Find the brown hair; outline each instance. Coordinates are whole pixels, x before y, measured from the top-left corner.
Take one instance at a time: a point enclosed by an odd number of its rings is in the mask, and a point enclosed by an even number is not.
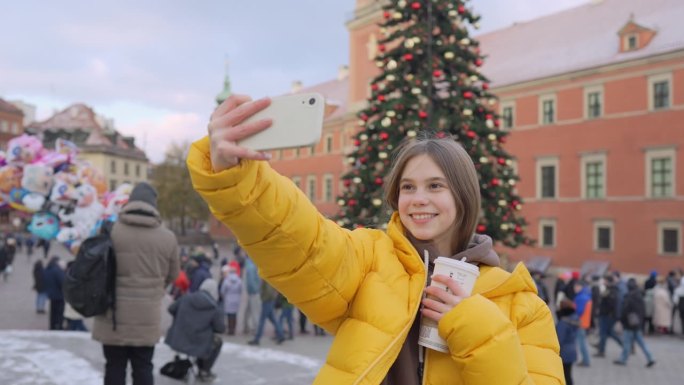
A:
[[[435,162],[445,175],[450,190],[455,200],[457,216],[456,223],[456,231],[452,243],[456,253],[465,250],[474,233],[480,213],[481,201],[478,176],[471,158],[464,148],[451,137],[439,138],[417,138],[404,140],[396,150],[391,170],[388,174],[385,192],[385,200],[394,211],[398,211],[399,183],[407,162],[418,155],[427,155]]]

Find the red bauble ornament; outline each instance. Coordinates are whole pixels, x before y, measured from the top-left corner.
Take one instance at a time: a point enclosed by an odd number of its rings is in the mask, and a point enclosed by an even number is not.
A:
[[[368,158],[366,157],[362,157],[358,160],[363,164],[366,164],[368,160]]]
[[[486,226],[482,224],[480,224],[479,226],[478,224],[476,231],[479,233],[484,233],[486,230]]]
[[[379,44],[378,46],[378,50],[381,52],[385,52],[386,48],[387,47],[383,44]]]
[[[480,67],[483,63],[482,59],[479,58],[475,60],[475,65],[479,67],[479,65]]]
[[[472,99],[474,95],[471,91],[466,91],[464,92],[463,93],[463,97],[467,99]]]
[[[344,179],[343,183],[345,187],[349,187],[351,184],[351,180],[349,179]]]
[[[353,143],[356,147],[360,146],[360,142],[361,143],[359,139],[355,139]]]
[[[487,120],[493,119],[493,115],[491,114],[486,114],[485,117]]]
[[[469,138],[474,139],[476,137],[476,133],[474,131],[470,130],[469,129],[466,133],[466,134]]]
[[[385,11],[383,12],[383,16],[385,19],[389,19],[391,15],[389,11]]]
[[[383,95],[378,95],[377,100],[381,102],[384,102],[385,100],[385,96]]]
[[[421,4],[418,2],[414,2],[411,4],[411,8],[414,10],[417,10],[421,8]]]
[[[517,224],[514,230],[515,233],[518,234],[522,233],[522,228],[518,225]]]
[[[493,178],[491,181],[491,185],[493,186],[497,186],[501,183],[500,182],[497,178]]]
[[[457,9],[459,14],[464,14],[466,10],[464,5],[459,5]]]
[[[442,76],[442,71],[438,70],[434,70],[433,73],[433,77],[436,77],[437,78]]]
[[[467,131],[468,129],[469,131],[469,125],[465,123],[463,124],[462,125],[463,130]]]
[[[493,121],[495,122],[494,123],[495,127],[499,127],[500,125],[500,123],[498,119]]]
[[[428,114],[424,111],[419,111],[418,114],[419,118],[424,119],[428,117]]]
[[[378,186],[383,184],[383,179],[379,177],[376,177],[374,182],[375,182],[376,186],[377,184]]]
[[[413,60],[413,55],[411,53],[407,53],[403,55],[404,59],[404,60],[409,61]]]
[[[365,114],[361,114],[360,118],[364,121],[367,121],[368,120],[368,116]]]
[[[441,139],[446,137],[446,133],[445,133],[442,131],[438,132],[437,131],[436,136],[437,138]]]
[[[506,161],[505,159],[500,157],[500,158],[497,159],[497,162],[501,165],[505,165]]]
[[[482,86],[483,90],[488,90],[489,88],[489,84],[487,83],[483,83]]]
[[[385,132],[381,132],[379,135],[379,138],[382,140],[387,140],[389,138],[389,134]]]
[[[379,86],[375,83],[374,82],[371,86],[371,88],[373,91],[377,91],[379,88]]]
[[[354,199],[349,199],[351,200],[348,200],[347,204],[352,207],[356,205],[357,203],[358,202]]]
[[[505,137],[502,136],[498,138],[498,142],[504,144],[506,141]]]
[[[519,201],[515,200],[513,200],[511,204],[511,206],[515,208],[515,205],[516,207],[519,203]]]

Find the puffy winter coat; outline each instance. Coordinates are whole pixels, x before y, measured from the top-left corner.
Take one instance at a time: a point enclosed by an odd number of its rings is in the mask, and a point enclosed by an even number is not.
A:
[[[221,281],[220,291],[223,304],[223,312],[226,314],[236,314],[238,311],[240,306],[242,294],[242,281],[236,272],[231,272]]]
[[[393,216],[386,232],[368,229],[346,230],[322,216],[306,197],[289,179],[274,172],[266,162],[242,161],[238,166],[214,174],[211,169],[208,138],[193,144],[188,156],[188,164],[194,187],[208,203],[213,214],[231,229],[260,270],[260,274],[314,322],[335,335],[326,361],[313,384],[380,384],[395,361],[418,311],[426,280],[426,271],[423,261],[407,238],[397,215]],[[424,385],[492,384],[563,384],[563,372],[554,324],[549,309],[537,295],[534,281],[521,263],[513,273],[489,266],[482,266],[472,295],[446,314],[439,323],[439,333],[447,342],[451,353],[447,354],[428,349],[425,362]]]
[[[214,333],[221,333],[225,331],[224,318],[215,299],[206,290],[199,290],[193,293],[186,294],[170,305],[168,310],[174,317],[173,322],[167,333],[165,341],[173,350],[199,358],[206,358],[211,352]]]
[[[104,344],[122,346],[154,346],[162,336],[161,325],[162,299],[165,293],[165,287],[175,280],[179,272],[180,265],[177,242],[174,234],[163,226],[158,212],[152,205],[139,201],[131,201],[124,206],[112,230],[111,236],[117,260],[116,289],[116,330],[113,330],[111,311],[104,315],[94,317],[92,338]]]

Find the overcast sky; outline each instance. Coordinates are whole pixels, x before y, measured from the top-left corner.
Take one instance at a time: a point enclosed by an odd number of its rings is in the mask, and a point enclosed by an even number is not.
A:
[[[135,135],[138,144],[154,162],[161,161],[167,145],[172,141],[194,140],[204,134],[208,117],[215,106],[214,98],[222,88],[226,58],[230,64],[230,75],[233,91],[258,97],[286,93],[296,79],[309,86],[334,78],[340,65],[348,63],[348,34],[345,24],[353,12],[355,0],[205,0],[199,1],[165,0],[134,1],[130,0],[104,1],[69,0],[55,1],[23,0],[3,3],[0,28],[0,98],[11,100],[18,99],[36,105],[38,120],[48,118],[54,111],[79,102],[86,103],[98,113],[114,119],[117,129],[127,135]],[[589,0],[474,0],[469,3],[482,17],[480,34],[585,3]]]

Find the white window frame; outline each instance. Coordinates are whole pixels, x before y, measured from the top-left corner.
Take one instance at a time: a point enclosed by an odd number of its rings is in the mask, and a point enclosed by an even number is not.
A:
[[[333,136],[330,134],[328,134],[326,135],[325,136],[324,144],[325,148],[325,153],[328,154],[332,153],[334,150],[334,145]]]
[[[299,176],[292,176],[291,179],[295,186],[301,190],[302,190],[301,181],[301,177]]]
[[[593,250],[597,252],[612,252],[614,249],[614,220],[595,220],[593,223],[593,236],[594,240],[593,245]],[[609,241],[611,246],[607,249],[599,248],[599,228],[609,228],[610,232],[610,237]]]
[[[307,196],[311,202],[316,202],[317,196],[316,192],[317,182],[316,178],[317,179],[315,175],[308,175],[307,178],[306,192]],[[312,184],[313,182],[313,189],[311,188]]]
[[[502,129],[512,129],[515,127],[516,113],[515,104],[515,100],[509,100],[507,101],[503,101],[500,106],[500,110],[501,126]],[[505,122],[503,113],[505,108],[511,108],[512,115],[511,118],[511,126],[509,127],[505,127],[504,121]]]
[[[539,247],[542,248],[548,248],[546,249],[556,248],[557,244],[557,223],[556,219],[551,219],[548,218],[544,219],[540,219],[539,222],[538,232],[539,236]],[[543,228],[550,225],[553,229],[553,241],[551,245],[545,245],[544,240],[544,233]]]
[[[322,200],[326,202],[332,202],[334,199],[333,174],[324,174],[323,179],[323,193]],[[328,188],[329,185],[329,190]]]
[[[551,125],[557,123],[558,110],[557,97],[555,93],[550,94],[539,95],[539,102],[538,106],[539,112],[538,117],[538,121],[540,125]],[[544,111],[543,106],[545,101],[552,101],[554,109],[553,112],[553,121],[549,123],[544,122]]]
[[[604,87],[601,83],[601,85],[596,85],[588,86],[584,88],[584,119],[597,119],[603,116],[605,112],[604,95]],[[589,95],[593,93],[599,93],[599,98],[600,108],[599,115],[595,117],[589,117]]]
[[[600,199],[604,199],[608,196],[607,187],[607,157],[605,153],[595,153],[593,154],[583,154],[581,158],[581,195],[582,199],[590,199],[595,200]],[[603,196],[597,198],[593,197],[589,198],[587,194],[587,164],[601,162],[603,166],[602,184],[603,186]]]
[[[676,196],[676,177],[677,173],[676,168],[676,151],[674,147],[669,148],[655,149],[647,149],[645,156],[646,192],[646,196],[649,198],[660,199],[668,199]],[[671,158],[672,174],[671,178],[672,184],[672,190],[668,196],[664,196],[654,197],[652,187],[652,176],[651,161],[655,158]]]
[[[672,77],[672,73],[664,73],[648,76],[648,105],[649,111],[654,111],[667,110],[672,108],[673,104],[673,97],[674,93]],[[665,80],[668,84],[669,96],[667,107],[661,107],[656,109],[654,106],[654,87],[655,83],[661,82]]]
[[[559,181],[560,177],[559,160],[560,159],[556,156],[552,157],[548,157],[538,158],[536,161],[536,191],[537,199],[550,200],[559,198]],[[542,197],[542,173],[541,171],[543,166],[554,166],[556,171],[555,172],[555,176],[554,187],[555,197]]]
[[[623,36],[623,51],[633,51],[639,49],[640,43],[639,39],[639,35],[636,33],[630,33]],[[629,41],[631,37],[634,37],[636,43],[634,48],[629,47]]]
[[[3,120],[1,121],[0,122],[0,132],[6,133],[9,132],[9,122]]]
[[[659,221],[657,225],[658,232],[657,236],[658,244],[658,254],[665,256],[682,256],[682,221]],[[665,229],[669,230],[673,229],[677,231],[678,241],[678,249],[676,253],[669,252],[665,253],[663,246],[664,238],[663,233]]]

